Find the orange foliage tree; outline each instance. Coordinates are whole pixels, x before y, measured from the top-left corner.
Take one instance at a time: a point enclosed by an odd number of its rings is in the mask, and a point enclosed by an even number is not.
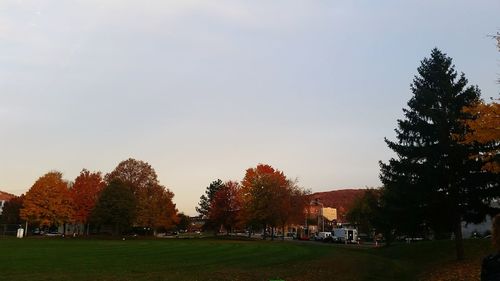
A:
[[[480,144],[484,149],[483,153],[481,157],[485,163],[484,169],[496,173],[500,173],[500,165],[499,161],[500,153],[500,104],[496,102],[487,103],[479,102],[473,106],[464,108],[464,111],[471,114],[477,118],[467,120],[466,124],[469,130],[462,142],[471,144],[472,143]]]
[[[231,232],[233,228],[239,224],[240,220],[240,213],[242,205],[240,187],[238,183],[233,181],[229,181],[224,183],[220,189],[216,192],[213,199],[210,204],[209,214],[208,216],[209,220],[213,221],[217,225],[222,225],[226,229],[227,233]]]
[[[23,203],[23,207],[20,212],[20,217],[30,223],[36,223],[43,227],[56,226],[61,225],[72,220],[73,215],[72,202],[69,192],[67,182],[62,179],[62,173],[56,171],[52,171],[39,178],[26,194]]]
[[[138,226],[146,226],[152,228],[155,232],[160,229],[168,229],[174,226],[178,221],[176,205],[173,202],[174,193],[165,187],[158,184],[155,184],[143,189],[135,194],[138,203],[137,210],[137,215],[134,223]]]
[[[242,182],[242,198],[244,207],[242,213],[244,219],[247,225],[254,226],[260,224],[266,230],[269,225],[274,233],[274,227],[280,226],[284,226],[293,219],[295,220],[299,217],[303,218],[304,211],[306,203],[305,195],[307,192],[297,186],[296,183],[287,179],[283,172],[275,169],[271,165],[260,164],[255,168],[247,169],[246,174]],[[265,238],[266,232],[263,233]]]
[[[87,224],[87,234],[88,232],[88,224],[90,217],[91,212],[93,209],[98,199],[100,193],[105,186],[106,185],[102,177],[100,172],[90,172],[84,168],[80,173],[80,175],[76,178],[74,183],[70,190],[70,193],[73,201],[74,213],[74,222],[78,223]]]
[[[155,171],[148,163],[130,158],[123,161],[110,173],[105,176],[105,180],[109,183],[115,180],[119,180],[131,187],[137,202],[136,215],[134,222],[135,226],[149,227],[155,230],[162,228],[169,228],[175,225],[177,221],[177,210],[173,201],[174,193],[160,184]]]

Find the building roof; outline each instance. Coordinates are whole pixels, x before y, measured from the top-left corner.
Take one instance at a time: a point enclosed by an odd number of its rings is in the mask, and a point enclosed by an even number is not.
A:
[[[14,195],[6,192],[0,191],[0,201],[8,201],[17,196]]]

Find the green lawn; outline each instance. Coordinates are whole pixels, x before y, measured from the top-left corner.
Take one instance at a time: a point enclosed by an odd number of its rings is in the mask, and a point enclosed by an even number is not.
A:
[[[409,245],[401,244],[386,248],[360,248],[310,242],[300,243],[276,241],[239,241],[204,239],[114,240],[83,240],[67,238],[49,239],[26,239],[2,238],[0,242],[0,280],[178,280],[270,280],[274,279],[291,280],[418,280],[422,273],[442,264],[452,261],[454,257],[452,241],[422,242]],[[489,251],[489,240],[466,240],[466,249],[470,259],[478,259],[478,270],[481,257]]]

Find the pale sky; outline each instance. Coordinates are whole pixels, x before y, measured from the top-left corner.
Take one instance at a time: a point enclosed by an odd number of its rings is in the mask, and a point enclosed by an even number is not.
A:
[[[486,36],[500,30],[500,1],[421,1],[293,1],[205,1],[191,0],[166,1],[82,0],[17,1],[1,0],[0,5],[0,190],[19,195],[26,192],[39,177],[51,170],[60,170],[66,179],[73,180],[83,168],[109,173],[121,161],[130,157],[150,163],[158,174],[160,182],[175,193],[174,201],[180,211],[194,216],[194,208],[209,183],[218,178],[225,180],[241,180],[247,168],[263,163],[272,165],[314,192],[345,188],[375,187],[380,185],[378,160],[387,161],[392,155],[383,140],[384,136],[394,139],[396,123],[411,96],[410,85],[421,60],[436,46],[453,58],[458,71],[465,73],[471,84],[477,84],[485,97],[498,97],[500,86],[495,82],[500,74],[500,56],[492,39]]]

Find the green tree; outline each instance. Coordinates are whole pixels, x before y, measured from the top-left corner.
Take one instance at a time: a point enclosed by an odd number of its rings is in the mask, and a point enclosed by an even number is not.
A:
[[[22,195],[18,197],[17,196],[6,202],[5,203],[2,210],[2,214],[0,216],[0,223],[5,224],[21,224],[22,222],[21,218],[20,217],[20,209],[22,208],[24,197],[24,195]]]
[[[135,217],[136,207],[136,201],[130,186],[118,180],[114,180],[107,186],[103,189],[91,215],[91,221],[98,225],[109,225],[113,227],[113,234],[117,235],[121,233],[132,226],[132,223]]]
[[[398,214],[395,212],[387,212],[386,204],[381,196],[384,192],[384,187],[377,189],[367,189],[361,197],[356,199],[350,209],[346,214],[348,221],[357,225],[360,232],[376,236],[380,234],[383,235],[387,245],[388,245],[394,240],[394,231],[395,229],[393,215]],[[404,228],[404,226],[399,225],[397,229]],[[405,223],[405,221],[400,223]]]
[[[457,258],[462,259],[464,255],[461,227],[462,221],[482,221],[490,209],[490,201],[500,195],[499,181],[493,174],[480,170],[483,165],[481,159],[470,155],[477,155],[481,148],[477,146],[461,142],[467,132],[466,121],[474,117],[461,109],[479,102],[480,92],[477,87],[467,86],[468,81],[463,73],[458,77],[451,59],[437,49],[433,49],[430,57],[423,60],[411,87],[413,94],[407,109],[403,109],[405,118],[398,121],[397,142],[386,140],[387,146],[397,154],[397,158],[390,159],[388,163],[381,163],[381,179],[384,185],[383,200],[398,226],[407,228],[406,231],[418,231],[429,226],[436,230],[453,232],[455,236]]]
[[[351,208],[347,211],[346,217],[348,221],[355,224],[358,228],[359,232],[368,234],[369,236],[375,228],[378,213],[379,205],[379,191],[375,189],[369,189],[365,191],[362,197],[356,199],[353,204]]]
[[[200,200],[197,207],[195,207],[196,211],[201,215],[206,218],[208,215],[210,211],[210,204],[218,190],[222,188],[225,184],[219,179],[218,179],[214,181],[207,187],[206,186],[205,194],[203,194],[200,198]]]
[[[105,176],[105,180],[109,183],[115,180],[119,180],[130,187],[134,195],[137,206],[134,221],[135,226],[149,227],[155,230],[162,228],[171,228],[176,222],[176,218],[177,210],[173,201],[174,193],[159,183],[155,170],[146,162],[130,158],[119,163],[117,167],[110,173]]]
[[[184,230],[189,231],[191,227],[191,218],[183,213],[182,212],[177,214],[177,222],[176,226],[178,230]]]

